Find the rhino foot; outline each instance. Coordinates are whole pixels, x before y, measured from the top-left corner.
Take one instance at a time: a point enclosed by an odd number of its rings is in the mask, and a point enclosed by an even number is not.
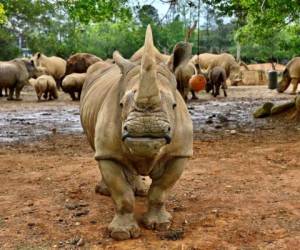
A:
[[[22,98],[16,98],[15,101],[22,101]]]
[[[108,227],[109,232],[111,237],[116,240],[124,240],[132,238],[138,238],[140,235],[140,229],[134,217],[133,213],[127,214],[129,213],[125,214],[116,214],[112,221]]]
[[[144,214],[142,222],[144,226],[148,229],[152,229],[153,230],[155,229],[160,231],[165,230],[166,230],[170,227],[172,218],[171,214],[167,212],[165,208],[164,207],[160,209],[151,209],[145,214]]]
[[[107,186],[102,179],[99,184],[96,185],[95,190],[96,193],[99,194],[107,196],[110,196],[110,193]]]

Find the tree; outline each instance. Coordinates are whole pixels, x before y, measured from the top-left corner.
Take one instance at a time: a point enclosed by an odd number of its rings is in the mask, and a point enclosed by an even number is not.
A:
[[[156,26],[159,22],[159,17],[157,9],[155,8],[151,5],[143,5],[138,11],[138,17],[140,22],[144,27],[148,25],[149,24],[156,24]]]

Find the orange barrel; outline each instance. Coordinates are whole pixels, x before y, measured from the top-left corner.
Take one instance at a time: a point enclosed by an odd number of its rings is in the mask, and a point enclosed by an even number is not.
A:
[[[200,74],[196,75],[194,75],[190,78],[189,83],[190,88],[196,92],[198,92],[204,89],[205,89],[206,81],[206,79],[204,75]]]

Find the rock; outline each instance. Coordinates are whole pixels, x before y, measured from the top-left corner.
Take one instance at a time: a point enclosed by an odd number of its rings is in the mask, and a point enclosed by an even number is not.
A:
[[[233,135],[235,135],[237,133],[236,130],[230,130],[230,134]]]
[[[213,122],[214,121],[210,118],[206,120],[206,124],[212,124]]]
[[[76,211],[74,214],[74,216],[78,217],[86,215],[89,213],[89,210],[85,209],[85,210]]]
[[[218,117],[219,121],[222,122],[228,122],[228,118],[221,114],[219,114]]]
[[[174,240],[172,241],[183,239],[184,234],[184,230],[182,229],[173,229],[169,230],[159,237],[163,240],[165,239],[168,240]]]
[[[79,246],[83,246],[85,243],[83,238],[80,238],[76,245]]]
[[[272,107],[273,109],[274,104],[270,102],[266,102],[253,113],[254,118],[262,118],[270,116],[271,112]]]
[[[295,106],[295,102],[293,101],[294,102],[290,102],[279,105],[272,107],[271,111],[271,115],[275,115],[288,110],[289,109]]]
[[[215,126],[216,129],[221,129],[223,126],[219,124],[218,124],[216,125]]]

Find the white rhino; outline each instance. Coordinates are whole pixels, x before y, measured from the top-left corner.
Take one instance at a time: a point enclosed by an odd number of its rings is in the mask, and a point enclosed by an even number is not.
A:
[[[7,100],[13,100],[13,96],[15,90],[16,92],[16,99],[14,100],[22,100],[20,97],[20,93],[25,84],[27,84],[29,79],[37,74],[37,70],[32,61],[31,61],[27,59],[15,59],[10,61],[4,62],[0,62],[0,87],[2,92],[2,88],[8,88],[9,90],[9,94]]]
[[[56,80],[57,86],[59,89],[63,77],[64,77],[66,70],[66,64],[67,64],[65,60],[59,57],[54,56],[48,57],[45,55],[39,52],[38,52],[30,59],[33,60],[36,66],[47,68],[46,69],[49,75],[54,76],[52,77]]]
[[[202,69],[209,71],[213,69],[214,67],[219,66],[224,68],[226,73],[226,77],[230,79],[232,85],[237,85],[242,81],[240,71],[240,67],[233,56],[227,53],[218,54],[204,53],[203,54],[195,55],[191,60],[194,64]]]
[[[30,79],[29,82],[34,88],[36,92],[38,99],[38,101],[41,101],[42,94],[44,98],[50,100],[59,98],[58,97],[58,93],[55,80],[52,76],[48,75],[42,75],[35,79]]]
[[[87,73],[73,73],[68,75],[63,79],[62,84],[62,88],[64,92],[69,93],[73,101],[78,100],[80,100],[81,93],[84,82],[86,78]],[[76,98],[76,94],[77,92],[77,96]]]
[[[291,94],[296,94],[297,88],[300,81],[300,57],[295,57],[289,61],[284,70],[282,80],[278,83],[277,90],[280,93],[284,92],[289,86],[291,82],[293,86],[293,88]]]
[[[162,59],[163,58],[153,44],[152,32],[150,26],[148,26],[143,50],[138,50],[143,56],[133,62],[125,59],[116,51],[113,56],[116,64],[105,70],[99,70],[87,76],[82,93],[80,108],[81,122],[85,133],[91,146],[95,152],[95,158],[98,162],[102,177],[103,185],[106,185],[116,207],[116,213],[109,227],[111,237],[120,240],[138,237],[141,233],[134,215],[134,193],[139,175],[151,177],[152,181],[148,194],[148,209],[141,222],[149,229],[164,229],[169,227],[171,222],[171,215],[166,211],[165,204],[167,193],[180,177],[188,158],[192,155],[193,128],[191,119],[184,101],[180,94],[176,89],[176,79]]]

